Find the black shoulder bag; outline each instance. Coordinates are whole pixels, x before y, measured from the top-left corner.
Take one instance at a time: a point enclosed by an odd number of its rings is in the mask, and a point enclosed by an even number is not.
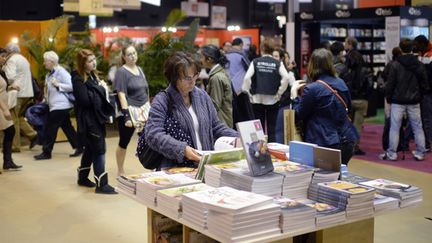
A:
[[[149,169],[158,169],[165,158],[162,154],[152,149],[147,143],[145,139],[145,124],[142,131],[139,135],[138,144],[136,152],[136,155],[144,168]],[[166,93],[168,108],[167,115],[164,122],[164,129],[166,133],[175,139],[181,142],[185,142],[192,147],[192,138],[188,133],[184,132],[179,123],[173,116],[172,109],[172,104],[173,104],[171,96],[164,90],[160,92]],[[189,161],[186,161],[180,166],[193,167],[193,163],[189,163]]]

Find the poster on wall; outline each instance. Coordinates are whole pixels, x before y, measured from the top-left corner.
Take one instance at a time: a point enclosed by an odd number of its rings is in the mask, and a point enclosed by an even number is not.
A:
[[[390,17],[386,17],[385,20],[385,48],[386,62],[387,62],[392,59],[392,49],[397,46],[399,45],[400,37],[400,16],[394,16]]]
[[[194,2],[188,2],[182,1],[181,4],[181,10],[185,12],[187,16],[205,17],[209,17],[209,7],[208,3],[201,2],[197,2],[193,3]]]
[[[226,28],[226,22],[227,14],[227,10],[225,6],[212,6],[211,15],[211,27],[216,28]]]
[[[243,50],[247,52],[248,51],[250,46],[252,42],[252,38],[251,36],[241,35],[242,36],[238,35],[235,35],[232,37],[234,41],[235,38],[238,38],[242,39],[243,43]]]

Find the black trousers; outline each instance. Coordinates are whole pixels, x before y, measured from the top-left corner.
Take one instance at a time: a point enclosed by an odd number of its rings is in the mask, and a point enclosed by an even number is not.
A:
[[[66,109],[64,110],[58,110],[50,111],[45,125],[43,148],[43,152],[51,155],[52,149],[53,149],[57,134],[59,128],[61,127],[73,149],[76,149],[78,145],[77,142],[77,134],[75,130],[72,126],[70,119],[70,113],[69,115],[71,109]]]
[[[275,142],[276,140],[276,125],[277,115],[279,108],[279,102],[276,103],[272,105],[254,104],[253,103],[253,108],[254,114],[256,119],[260,119],[260,120],[262,124],[263,128],[265,128],[265,132],[268,136],[268,142]]]
[[[12,125],[4,130],[3,129],[4,134],[3,143],[3,160],[4,162],[8,162],[12,161],[12,147],[13,139],[15,134],[15,130],[14,125]]]

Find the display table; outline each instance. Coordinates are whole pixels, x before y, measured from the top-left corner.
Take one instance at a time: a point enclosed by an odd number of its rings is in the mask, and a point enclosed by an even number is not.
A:
[[[317,243],[328,243],[335,242],[354,243],[358,242],[367,243],[372,243],[374,240],[374,218],[372,217],[356,220],[349,220],[336,224],[324,227],[315,227],[314,229],[306,231],[296,231],[274,234],[269,236],[253,239],[255,240],[246,242],[254,242],[258,243],[267,242],[286,242],[288,243],[293,242],[293,238],[296,236],[308,233],[315,233],[315,238]],[[223,242],[220,238],[207,230],[197,226],[183,219],[169,213],[165,212],[156,206],[152,205],[146,205],[135,196],[117,189],[118,192],[142,204],[147,207],[147,221],[148,237],[147,242],[154,242],[152,229],[153,221],[153,217],[155,213],[161,214],[183,225],[183,243],[189,243],[189,232],[192,230],[199,232],[213,239]]]

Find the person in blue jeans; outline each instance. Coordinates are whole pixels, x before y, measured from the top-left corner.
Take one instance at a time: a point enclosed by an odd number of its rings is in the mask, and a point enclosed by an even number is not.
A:
[[[398,44],[402,51],[402,55],[397,58],[390,67],[385,90],[386,101],[390,104],[390,120],[389,147],[386,152],[379,156],[381,159],[395,161],[397,160],[397,148],[399,141],[399,132],[404,114],[408,114],[408,119],[414,134],[416,146],[416,150],[412,152],[414,159],[418,161],[424,160],[425,144],[425,138],[422,126],[420,104],[424,92],[428,92],[429,88],[426,71],[424,67],[412,52],[413,48],[413,42],[408,39],[404,39]]]

